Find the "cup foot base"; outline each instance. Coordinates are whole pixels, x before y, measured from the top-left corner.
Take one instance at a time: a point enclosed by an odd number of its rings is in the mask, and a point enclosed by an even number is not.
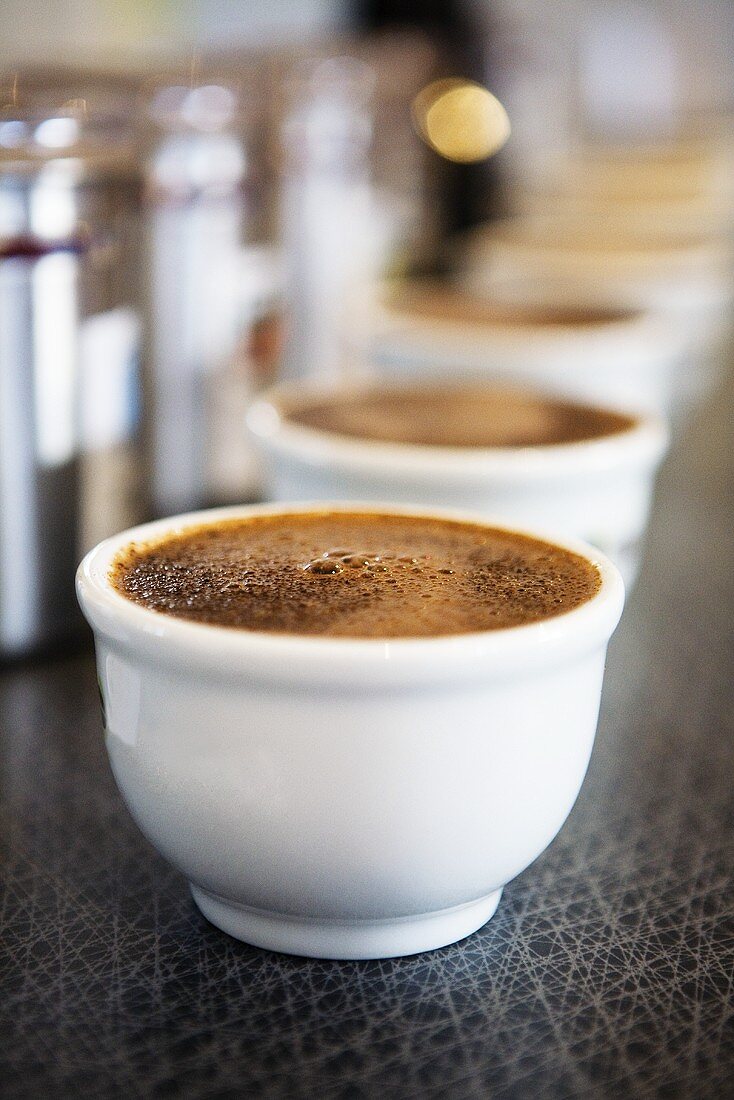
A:
[[[221,898],[191,883],[191,893],[202,914],[214,925],[228,934],[253,946],[283,953],[316,958],[344,960],[375,959],[404,956],[439,948],[455,942],[476,931],[494,915],[502,893],[501,889],[470,903],[429,913],[384,920],[351,921],[296,917],[250,907]]]

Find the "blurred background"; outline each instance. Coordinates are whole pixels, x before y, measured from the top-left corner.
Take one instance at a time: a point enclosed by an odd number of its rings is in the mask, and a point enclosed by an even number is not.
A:
[[[729,362],[734,214],[734,6],[727,0],[432,0],[417,5],[404,0],[146,0],[68,0],[63,5],[5,0],[0,15],[0,659],[12,658],[62,644],[79,626],[72,581],[78,558],[97,541],[140,520],[208,505],[258,499],[264,493],[257,453],[244,428],[246,409],[258,392],[283,380],[340,380],[366,372],[393,375],[511,373],[574,396],[665,415],[677,431],[720,383]],[[448,291],[454,316],[446,330],[446,307],[399,310],[390,296],[396,286]],[[597,321],[564,321],[539,323],[537,308],[597,309]],[[477,301],[514,306],[514,314],[470,320]],[[560,346],[566,359],[584,362],[585,381],[558,368]],[[636,365],[621,384],[614,358]]]

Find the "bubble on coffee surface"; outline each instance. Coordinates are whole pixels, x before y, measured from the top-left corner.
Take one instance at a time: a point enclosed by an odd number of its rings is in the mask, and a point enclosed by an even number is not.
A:
[[[306,563],[303,567],[304,571],[323,576],[340,574],[344,571],[344,565],[338,560],[323,555]]]
[[[111,570],[112,583],[124,596],[152,610],[200,622],[257,631],[351,637],[424,637],[507,627],[558,615],[589,599],[600,586],[598,569],[584,558],[541,541],[484,526],[422,517],[340,512],[317,512],[225,521],[174,533],[153,543],[130,546],[119,554]]]
[[[339,550],[330,549],[302,565],[304,571],[320,576],[327,577],[345,573],[358,573],[362,579],[377,577],[381,574],[389,574],[389,578],[379,578],[394,583],[406,583],[407,574],[421,575],[428,562],[428,555],[423,555],[418,557],[407,555],[397,556],[393,554],[370,551]],[[452,572],[447,569],[441,572]]]

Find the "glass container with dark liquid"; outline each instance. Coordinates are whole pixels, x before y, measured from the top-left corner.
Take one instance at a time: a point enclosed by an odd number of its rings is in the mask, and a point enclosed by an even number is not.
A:
[[[128,125],[107,105],[97,115],[93,101],[71,99],[39,105],[39,97],[6,107],[0,117],[0,660],[55,646],[75,632],[80,622],[74,594],[74,571],[80,555],[94,543],[141,517],[137,463],[139,330],[138,289],[139,180]]]

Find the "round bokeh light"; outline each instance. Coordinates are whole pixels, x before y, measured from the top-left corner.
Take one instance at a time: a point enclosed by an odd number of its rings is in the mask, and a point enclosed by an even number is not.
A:
[[[460,163],[471,163],[486,159],[498,151],[506,143],[511,131],[509,119],[504,108],[497,98],[482,85],[460,78],[451,78],[431,83],[417,95],[413,103],[412,112],[416,129],[425,142],[438,154],[449,160]]]

